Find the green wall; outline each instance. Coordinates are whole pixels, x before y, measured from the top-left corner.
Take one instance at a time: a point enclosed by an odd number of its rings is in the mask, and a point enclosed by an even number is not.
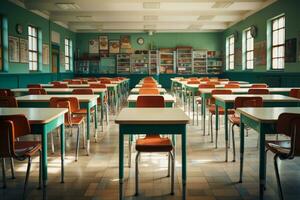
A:
[[[267,21],[281,14],[285,13],[286,23],[286,39],[296,38],[299,39],[300,35],[300,20],[299,22],[300,14],[299,10],[300,6],[300,1],[296,0],[279,0],[258,12],[248,17],[235,25],[224,31],[223,37],[222,42],[223,40],[223,50],[225,50],[225,44],[226,38],[233,33],[238,32],[238,36],[237,40],[235,44],[235,48],[242,48],[242,35],[243,31],[253,25],[257,26],[258,32],[257,36],[254,42],[267,41]],[[285,67],[284,72],[300,72],[299,64],[299,57],[296,63],[285,63]],[[259,66],[254,66],[254,70],[250,71],[257,72],[261,72],[272,71],[267,69],[267,65],[261,65]],[[235,71],[243,71],[241,64],[240,66],[235,66]]]
[[[88,41],[92,39],[97,39],[99,35],[108,35],[109,40],[114,39],[120,39],[120,35],[129,35],[131,40],[131,44],[133,49],[149,49],[152,44],[153,49],[158,48],[174,48],[177,46],[191,46],[195,49],[222,50],[222,32],[214,32],[212,33],[155,33],[151,36],[146,33],[121,33],[123,34],[115,33],[76,33],[76,41],[77,47],[79,51],[79,54],[88,53]],[[139,37],[144,38],[144,44],[140,45],[136,42]]]

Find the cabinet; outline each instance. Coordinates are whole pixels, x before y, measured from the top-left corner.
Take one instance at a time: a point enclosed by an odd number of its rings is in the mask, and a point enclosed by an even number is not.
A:
[[[222,63],[223,65],[222,59],[222,55],[220,51],[208,51],[207,54],[207,73],[212,74],[220,74],[222,71]]]
[[[117,63],[117,74],[126,74],[130,73],[130,54],[117,54],[116,61],[117,61],[116,65]]]
[[[131,59],[130,57],[131,63],[131,73],[140,74],[148,74],[149,56],[148,51],[146,50],[138,50],[133,54],[131,54]]]
[[[176,48],[177,62],[177,73],[180,74],[192,74],[192,69],[193,63],[192,65],[193,60],[192,56],[193,54],[192,47],[178,47]]]
[[[207,73],[207,51],[205,50],[197,50],[193,51],[193,73],[196,74],[203,74]]]
[[[160,49],[159,57],[160,63],[160,73],[165,74],[171,74],[176,73],[175,66],[175,58],[176,52],[174,52],[174,49],[170,48],[164,48]]]

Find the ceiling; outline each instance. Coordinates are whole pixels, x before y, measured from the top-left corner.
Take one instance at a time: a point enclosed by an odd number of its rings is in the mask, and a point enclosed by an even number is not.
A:
[[[257,11],[276,1],[277,0],[183,0],[37,0],[20,0],[27,9],[45,14],[53,21],[65,24],[70,29],[77,32],[172,32],[210,32],[221,31],[225,29]]]

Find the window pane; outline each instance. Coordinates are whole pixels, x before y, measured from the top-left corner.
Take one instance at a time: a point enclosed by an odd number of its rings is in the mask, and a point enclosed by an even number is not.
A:
[[[33,55],[33,59],[31,60],[36,61],[37,61],[37,53],[34,52]]]
[[[278,46],[278,57],[284,57],[284,46],[280,46],[279,48]]]
[[[37,40],[38,39],[34,38],[32,40],[32,50],[37,51]]]
[[[284,29],[280,29],[278,32],[278,44],[284,44],[285,36],[285,30]]]
[[[281,28],[285,26],[285,25],[284,22],[285,24],[284,20],[285,22],[284,17],[280,17],[282,18],[279,18],[278,23],[278,27]]]
[[[278,60],[277,59],[273,59],[272,61],[272,65],[273,69],[277,69],[278,67]]]
[[[32,66],[32,70],[37,70],[37,63],[35,62],[33,62]]]
[[[284,67],[284,58],[279,58],[278,61],[278,68],[283,69]]]
[[[278,28],[278,19],[274,19],[276,20],[273,20],[273,30],[279,29]]]
[[[272,44],[274,45],[278,45],[278,31],[274,31],[273,34],[272,38],[273,36],[273,40]]]
[[[272,52],[273,58],[279,57],[278,56],[278,48],[276,47],[274,47]]]

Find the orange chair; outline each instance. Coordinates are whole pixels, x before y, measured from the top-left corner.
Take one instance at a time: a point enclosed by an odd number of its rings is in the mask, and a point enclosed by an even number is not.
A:
[[[81,80],[81,84],[87,84],[90,83],[86,80]]]
[[[82,81],[80,80],[71,80],[67,83],[70,84],[75,84],[73,85],[79,84],[77,85],[82,84]]]
[[[201,80],[199,81],[210,81],[209,77],[203,77],[199,79]]]
[[[13,96],[0,96],[0,107],[18,107],[18,104],[16,98]]]
[[[59,83],[61,84],[53,84],[53,88],[68,88],[68,85],[67,84],[63,84]]]
[[[57,108],[67,108],[69,112],[65,113],[65,126],[71,129],[71,133],[73,127],[77,127],[77,137],[76,144],[75,161],[79,160],[78,159],[79,146],[80,136],[80,127],[82,124],[82,128],[83,130],[84,122],[84,117],[82,116],[73,116],[71,111],[75,108],[70,107],[73,105],[69,100],[65,99],[67,98],[52,97],[50,100],[50,107]],[[84,136],[84,130],[83,132],[83,138]]]
[[[211,142],[213,142],[213,129],[212,116],[216,114],[215,109],[216,109],[215,100],[212,96],[209,100],[209,108],[210,118],[209,116],[210,122],[210,126],[211,138]],[[219,89],[221,90],[212,90],[211,95],[223,95],[232,94],[232,91],[230,90],[222,89],[224,90]],[[218,110],[218,115],[224,115],[225,113],[224,109],[221,107],[219,107]],[[229,115],[234,114],[234,110],[229,109],[228,111],[227,109],[227,114]],[[216,140],[215,145],[217,149],[217,142],[218,136],[216,131]]]
[[[104,97],[104,100],[103,100],[106,112],[106,122],[108,125],[109,121],[109,112],[108,97],[108,91],[107,91]],[[98,83],[90,83],[89,86],[91,88],[106,88],[108,87],[104,84]],[[100,96],[97,100],[97,104],[101,106],[102,106],[101,103],[101,101]]]
[[[248,90],[248,94],[270,94],[270,91],[267,89],[265,89],[261,88],[263,89],[260,88],[256,89],[258,88],[253,88]]]
[[[262,107],[263,105],[263,101],[262,97],[238,97],[235,99],[234,106],[235,111],[237,108],[246,107]],[[232,115],[230,115],[228,119],[232,124],[231,129],[232,135],[233,153],[233,162],[235,162],[235,157],[236,153],[235,148],[235,141],[234,130],[234,126],[240,126],[240,118],[238,115],[234,114]]]
[[[224,88],[240,88],[240,85],[236,84],[225,84]]]
[[[110,79],[101,79],[100,83],[103,84],[111,84],[111,83]]]
[[[205,84],[215,85],[219,85],[222,84],[218,81],[209,81]]]
[[[188,84],[200,84],[200,81],[196,80],[191,80],[186,83]]]
[[[174,150],[172,142],[169,138],[163,138],[158,135],[146,135],[146,137],[145,138],[141,138],[136,140],[136,147],[135,147],[137,152],[136,159],[136,168],[135,172],[136,180],[136,195],[138,195],[138,177],[139,179],[138,162],[140,154],[140,153],[144,152],[148,153],[153,152],[168,152],[169,156],[168,161],[169,161],[168,170],[168,176],[170,176],[170,158],[172,162],[171,190],[171,194],[174,194],[174,177],[175,161],[173,153]],[[148,107],[146,108],[155,107],[164,107],[164,100],[163,96],[138,96],[137,102],[136,105],[138,107]]]
[[[141,95],[149,94],[158,95],[160,94],[159,90],[155,88],[140,88],[139,93]]]
[[[41,88],[43,87],[39,84],[29,84],[28,83],[27,88]]]
[[[52,81],[51,84],[56,85],[58,85],[63,84],[59,81]]]
[[[289,95],[290,97],[299,98],[300,100],[300,89],[291,89]]]
[[[89,95],[93,95],[94,93],[92,89],[90,88],[83,88],[81,89],[73,89],[72,94],[73,94],[86,95],[84,94]]]
[[[266,84],[253,84],[252,83],[251,88],[266,88],[269,86]]]
[[[0,89],[0,96],[14,96],[14,93],[9,89]]]
[[[29,92],[30,95],[46,95],[47,93],[45,89],[41,88],[29,88],[28,92]]]
[[[265,145],[267,150],[266,152],[269,150],[273,153],[275,154],[274,159],[274,165],[279,195],[280,199],[282,200],[284,199],[281,184],[277,161],[278,163],[278,158],[281,160],[290,160],[300,156],[300,145],[299,147],[300,139],[300,114],[290,113],[282,113],[279,117],[277,123],[277,133],[282,134],[288,137],[289,139],[290,140],[286,140],[278,141],[279,140],[271,141],[266,141]]]
[[[144,83],[142,86],[142,88],[157,88],[157,87],[156,83]]]
[[[2,159],[2,168],[3,188],[6,188],[6,183],[5,162],[5,158],[10,158],[12,169],[11,168],[12,173],[12,177],[14,178],[13,159],[21,161],[28,159],[28,163],[23,193],[24,198],[25,194],[29,177],[32,160],[32,156],[39,152],[40,159],[39,172],[39,187],[41,187],[41,144],[39,141],[18,141],[17,138],[23,137],[31,134],[31,129],[29,123],[27,119],[24,115],[7,115],[5,116],[0,116],[0,128],[1,132],[0,137],[0,156]]]

